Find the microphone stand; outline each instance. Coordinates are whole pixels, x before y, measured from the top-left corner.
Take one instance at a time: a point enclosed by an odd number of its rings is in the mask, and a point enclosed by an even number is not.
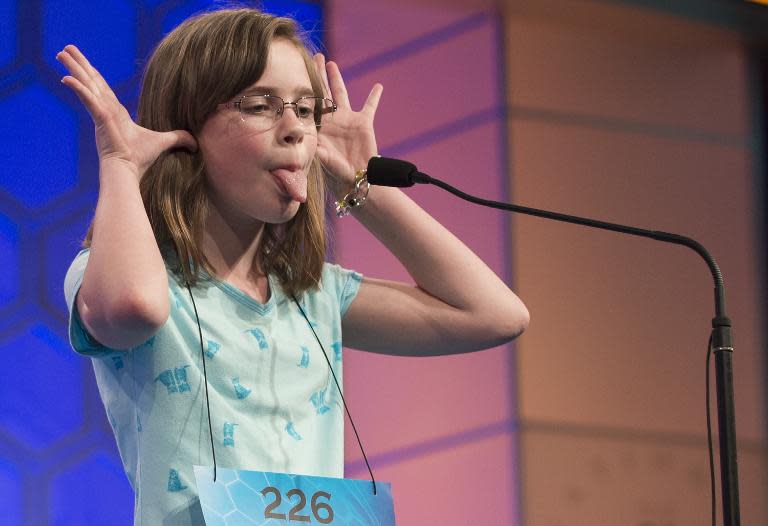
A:
[[[720,453],[721,488],[724,526],[740,526],[737,463],[732,359],[733,349],[730,319],[726,316],[723,278],[719,267],[715,260],[701,244],[693,239],[680,235],[659,231],[648,230],[527,207],[479,198],[463,192],[446,183],[419,172],[414,169],[408,176],[409,184],[397,184],[397,186],[409,186],[414,183],[433,184],[467,201],[489,207],[564,222],[648,238],[663,242],[686,246],[701,256],[708,265],[714,280],[715,316],[712,320],[711,348],[715,353],[717,406]]]

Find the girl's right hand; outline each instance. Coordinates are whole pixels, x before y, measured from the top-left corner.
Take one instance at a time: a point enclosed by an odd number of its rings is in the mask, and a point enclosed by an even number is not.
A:
[[[72,89],[85,106],[94,121],[97,149],[101,164],[113,161],[125,163],[140,179],[148,168],[164,151],[175,148],[185,148],[196,152],[197,142],[189,132],[182,130],[158,132],[144,128],[135,123],[101,75],[88,61],[79,49],[73,45],[68,45],[56,55],[56,59],[65,66],[70,74],[63,77],[61,82]]]

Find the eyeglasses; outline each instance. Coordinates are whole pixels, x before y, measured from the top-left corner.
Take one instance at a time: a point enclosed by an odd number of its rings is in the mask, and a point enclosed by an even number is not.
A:
[[[251,96],[243,96],[238,100],[220,104],[218,108],[237,108],[244,123],[259,131],[270,129],[283,116],[286,106],[292,107],[300,123],[305,126],[311,126],[316,129],[329,122],[333,113],[337,110],[337,106],[333,100],[325,98],[310,96],[301,97],[291,102],[274,95],[255,95]]]

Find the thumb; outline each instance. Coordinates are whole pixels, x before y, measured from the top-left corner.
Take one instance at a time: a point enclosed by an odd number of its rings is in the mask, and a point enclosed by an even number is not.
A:
[[[163,139],[166,147],[165,150],[180,148],[186,149],[193,153],[197,151],[198,147],[196,139],[186,130],[175,130],[163,133]]]

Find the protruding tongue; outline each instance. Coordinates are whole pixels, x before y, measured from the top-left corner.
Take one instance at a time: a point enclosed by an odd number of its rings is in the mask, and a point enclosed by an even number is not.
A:
[[[292,171],[284,169],[277,169],[272,171],[272,173],[280,182],[284,189],[293,200],[303,203],[306,202],[307,196],[307,179],[302,171]]]

